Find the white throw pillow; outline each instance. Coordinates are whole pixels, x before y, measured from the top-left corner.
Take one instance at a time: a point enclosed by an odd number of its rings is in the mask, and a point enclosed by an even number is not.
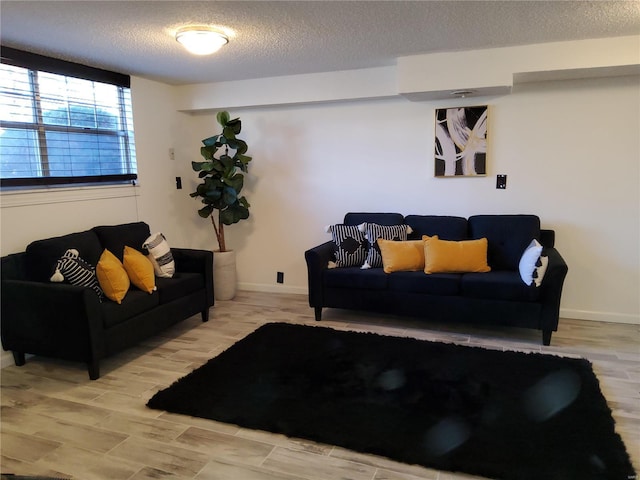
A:
[[[541,277],[539,274],[535,275],[543,248],[541,244],[534,238],[527,247],[521,257],[519,264],[519,270],[522,281],[527,285],[531,285],[534,281],[534,277]],[[536,280],[536,286],[540,285]]]
[[[156,276],[164,278],[172,278],[175,272],[175,263],[169,246],[166,239],[162,233],[155,233],[145,240],[142,247],[148,250],[149,254],[148,257],[153,265]]]

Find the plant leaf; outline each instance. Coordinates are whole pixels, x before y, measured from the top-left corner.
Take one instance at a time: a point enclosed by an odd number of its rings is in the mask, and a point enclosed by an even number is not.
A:
[[[231,187],[225,187],[222,194],[222,199],[227,205],[231,205],[235,203],[237,199],[237,193],[235,189]]]
[[[230,120],[226,123],[226,127],[231,129],[235,135],[233,136],[238,135],[241,131],[241,121],[238,117],[234,119]]]
[[[207,218],[211,215],[213,211],[213,207],[210,205],[208,205],[198,210],[198,212],[199,216],[203,218]]]
[[[216,116],[217,122],[224,128],[227,124],[229,121],[229,117],[230,119],[229,113],[226,111],[219,111]]]
[[[223,130],[223,136],[229,140],[235,139],[235,132],[233,128],[227,125]]]
[[[209,145],[207,146],[202,146],[200,150],[201,156],[210,161],[214,159],[215,158],[215,154],[219,148],[215,145]]]
[[[220,163],[224,166],[224,169],[228,169],[232,167],[234,167],[234,162],[233,158],[227,155],[221,155],[219,159]]]
[[[248,209],[250,206],[249,202],[248,202],[244,196],[238,199],[238,200],[241,205]]]
[[[225,143],[225,140],[223,135],[219,134],[202,140],[202,143],[206,146],[219,146]]]
[[[243,187],[244,177],[241,173],[237,173],[236,174],[225,180],[225,183],[232,188],[238,193],[240,192]]]
[[[249,217],[249,212],[248,208],[242,205],[238,201],[221,212],[220,218],[221,222],[227,225],[231,225]]]

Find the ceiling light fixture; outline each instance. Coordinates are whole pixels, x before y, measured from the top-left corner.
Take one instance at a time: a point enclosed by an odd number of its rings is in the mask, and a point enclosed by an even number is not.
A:
[[[196,55],[208,55],[215,52],[228,43],[228,37],[222,33],[210,27],[204,26],[191,26],[180,28],[175,35],[176,40],[180,43],[190,52]]]

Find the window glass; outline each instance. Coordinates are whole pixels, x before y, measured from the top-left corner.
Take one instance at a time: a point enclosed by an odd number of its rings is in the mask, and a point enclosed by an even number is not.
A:
[[[129,87],[4,64],[0,64],[0,170],[2,186],[23,186],[74,183],[122,181],[137,179],[130,91]]]

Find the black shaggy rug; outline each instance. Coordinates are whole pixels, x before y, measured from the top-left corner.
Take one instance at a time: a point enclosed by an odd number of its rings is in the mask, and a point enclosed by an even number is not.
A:
[[[265,325],[167,389],[160,391],[147,403],[149,407],[322,442],[435,469],[462,472],[503,480],[578,480],[598,479],[627,480],[636,477],[624,444],[614,429],[614,422],[589,361],[548,355],[498,351],[370,334],[339,331],[328,328],[274,323]]]

